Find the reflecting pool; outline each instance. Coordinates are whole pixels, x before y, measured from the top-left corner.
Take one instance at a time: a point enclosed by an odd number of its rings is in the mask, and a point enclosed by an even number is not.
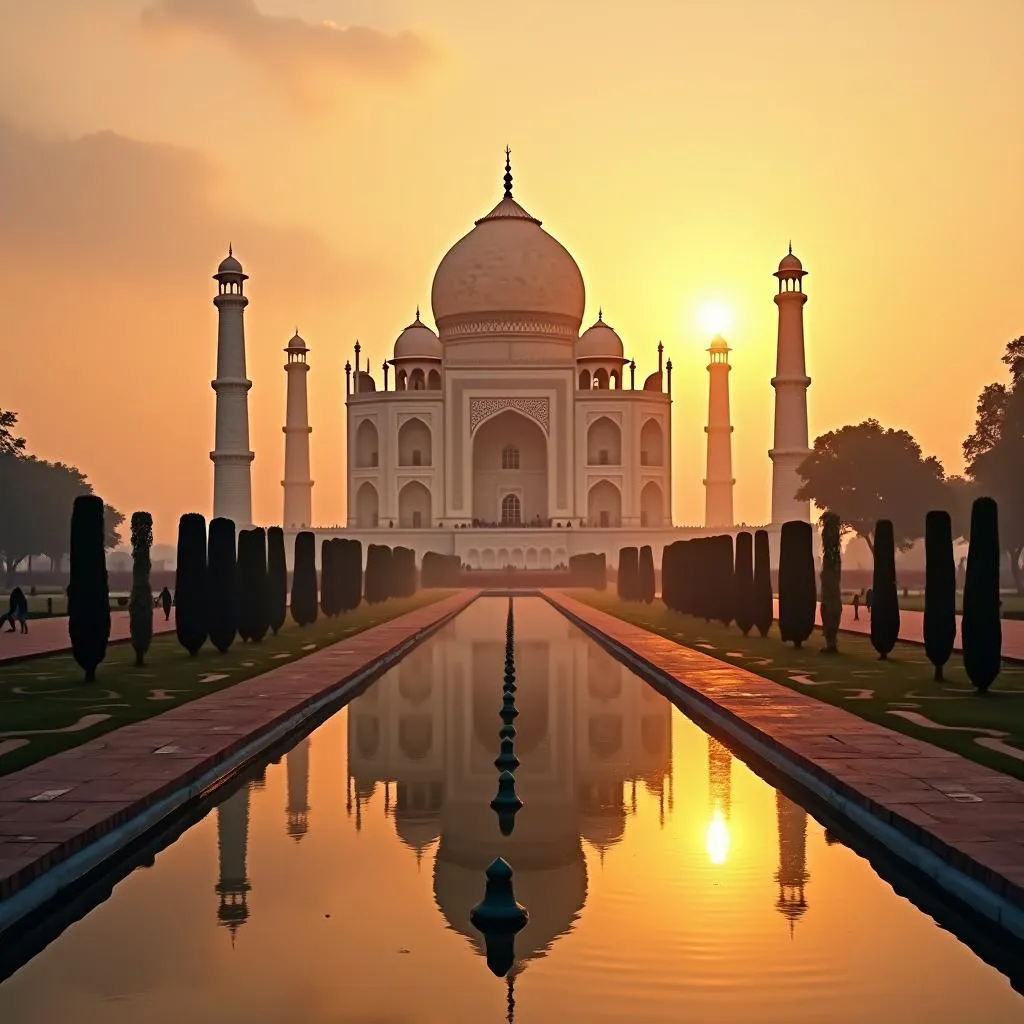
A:
[[[525,805],[505,838],[489,805],[496,792],[506,601],[482,598],[285,755],[240,787],[144,867],[125,877],[106,900],[0,985],[0,1020],[28,1024],[203,1024],[363,1024],[610,1021],[703,1022],[1021,1021],[1024,1002],[1004,977],[884,882],[867,862],[832,838],[800,805],[778,792],[537,597],[516,599],[516,788]],[[499,855],[513,867],[515,895],[531,916],[515,942],[516,963],[505,979],[491,974],[469,910],[483,898],[486,866]]]

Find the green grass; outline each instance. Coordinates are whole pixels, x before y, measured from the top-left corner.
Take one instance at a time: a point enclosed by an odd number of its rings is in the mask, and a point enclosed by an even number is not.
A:
[[[269,634],[259,645],[236,641],[224,656],[207,643],[193,659],[182,649],[173,633],[154,636],[144,668],[134,668],[135,653],[128,642],[110,646],[93,684],[83,684],[83,673],[69,653],[55,654],[0,667],[0,748],[9,740],[28,739],[28,744],[0,755],[0,776],[130,723],[140,721],[301,658],[370,627],[446,597],[451,591],[430,589],[418,592],[414,597],[390,600],[374,606],[363,604],[353,612],[334,618],[319,617],[315,624],[301,629],[289,620],[276,637]],[[110,716],[77,732],[25,735],[30,731],[64,729],[88,715]]]
[[[1002,742],[1024,750],[1024,666],[1004,663],[1002,673],[987,696],[979,697],[968,682],[960,655],[955,653],[945,669],[946,683],[933,682],[933,670],[921,646],[899,642],[887,661],[880,661],[867,636],[840,632],[838,656],[822,655],[823,639],[817,630],[801,650],[779,641],[776,623],[765,639],[755,633],[745,639],[738,629],[669,612],[659,600],[649,606],[620,602],[614,594],[595,591],[568,591],[582,601],[650,631],[838,707],[863,718],[933,744],[1000,771],[1024,778],[1024,761],[979,745],[972,733],[948,732],[915,724],[892,713],[901,710],[917,713],[940,725],[1000,730]],[[794,681],[793,676],[804,676],[810,684]]]

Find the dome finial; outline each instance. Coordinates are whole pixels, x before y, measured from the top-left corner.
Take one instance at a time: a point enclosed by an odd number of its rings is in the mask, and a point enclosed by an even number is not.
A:
[[[599,323],[603,322],[603,307],[599,306],[598,321]]]
[[[416,312],[415,321],[418,322],[420,321],[420,308],[418,304],[417,304],[416,308]]]
[[[233,256],[233,247],[231,242],[229,242],[229,256]]]
[[[510,154],[510,148],[506,145],[506,159],[504,179],[505,198],[512,198],[512,189],[513,179],[511,171]]]
[[[792,256],[792,242],[790,239],[788,249],[788,254]]]

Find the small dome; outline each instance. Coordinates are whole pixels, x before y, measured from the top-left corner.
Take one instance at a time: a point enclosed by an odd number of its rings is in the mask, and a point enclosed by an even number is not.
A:
[[[233,251],[229,248],[229,254],[218,266],[217,274],[244,274],[243,268],[239,261],[233,255]]]
[[[360,370],[357,377],[356,384],[356,393],[372,392],[376,392],[376,386],[373,377],[365,370]]]
[[[662,375],[660,371],[655,371],[646,378],[643,388],[644,391],[662,392]]]
[[[790,246],[788,253],[784,256],[780,262],[777,274],[787,276],[804,273],[801,261],[794,255]]]
[[[576,349],[576,359],[585,359],[598,358],[619,361],[623,359],[623,343],[615,330],[603,320],[602,314],[599,312],[598,320],[580,336]]]
[[[307,346],[305,342],[296,330],[295,334],[291,338],[288,343],[287,349],[295,349],[306,350]]]
[[[393,360],[408,359],[419,359],[440,360],[442,356],[442,348],[440,340],[434,332],[420,320],[419,309],[417,311],[415,320],[404,329],[395,342]]]

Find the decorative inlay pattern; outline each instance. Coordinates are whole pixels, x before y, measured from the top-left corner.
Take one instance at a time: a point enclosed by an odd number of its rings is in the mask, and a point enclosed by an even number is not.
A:
[[[470,399],[470,435],[474,434],[478,426],[487,419],[500,412],[509,409],[519,412],[538,423],[546,434],[550,433],[550,406],[549,399],[545,397],[509,397],[493,398],[475,397]]]
[[[446,338],[468,335],[493,334],[529,334],[550,335],[575,340],[579,334],[571,325],[550,320],[488,319],[479,319],[451,325],[445,325],[443,333]]]

